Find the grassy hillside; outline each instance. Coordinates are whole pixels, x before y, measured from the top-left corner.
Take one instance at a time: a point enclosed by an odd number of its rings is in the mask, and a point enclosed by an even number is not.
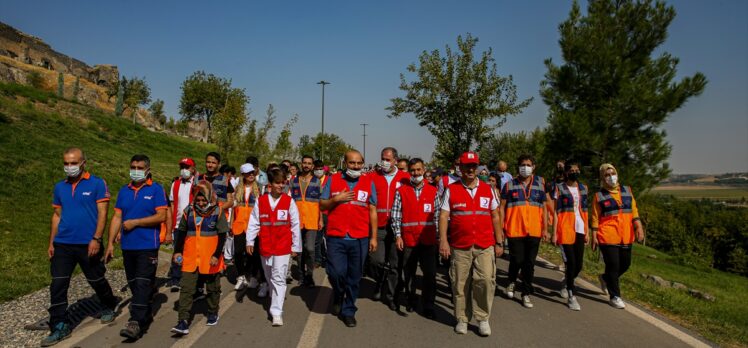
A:
[[[621,292],[624,299],[637,303],[663,315],[700,334],[721,346],[740,347],[748,345],[748,278],[702,266],[696,266],[677,258],[642,245],[635,245],[633,250],[632,265],[621,281]],[[668,280],[677,282],[715,296],[716,302],[710,302],[694,298],[685,291],[672,288],[663,288],[642,277],[641,274],[656,275]],[[597,275],[604,273],[604,264],[598,254],[587,248],[585,252],[585,262],[582,277],[598,285]],[[543,244],[540,255],[557,264],[563,263],[558,248]]]
[[[113,197],[110,212],[118,189],[128,181],[129,159],[133,154],[144,153],[150,157],[155,181],[164,184],[178,174],[178,160],[184,156],[192,156],[200,164],[205,153],[214,149],[213,146],[177,137],[152,132],[140,126],[90,107],[57,98],[54,94],[18,85],[0,83],[0,166],[5,172],[6,181],[0,188],[0,264],[0,303],[49,285],[49,266],[46,254],[48,241],[53,185],[64,177],[61,155],[64,149],[70,146],[81,146],[87,153],[87,170],[106,179]]]

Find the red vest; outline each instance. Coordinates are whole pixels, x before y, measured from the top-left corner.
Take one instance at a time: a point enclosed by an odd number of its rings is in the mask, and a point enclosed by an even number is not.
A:
[[[449,185],[450,197],[449,196],[450,217],[449,229],[450,235],[450,244],[453,248],[460,249],[468,249],[474,246],[484,249],[494,245],[496,241],[495,238],[490,208],[493,194],[489,185],[483,183],[479,183],[474,197],[471,197],[468,191],[464,187],[461,181]]]
[[[435,206],[435,201],[437,190],[434,186],[424,183],[418,198],[416,198],[414,187],[410,184],[402,186],[397,190],[400,194],[402,207],[401,236],[406,247],[414,247],[419,244],[426,245],[436,245],[436,230],[434,222],[434,218],[436,210]]]
[[[182,182],[181,177],[175,178],[172,193],[173,198],[174,198],[173,202],[178,209],[179,203],[179,193]],[[197,180],[194,177],[190,183],[191,187],[189,198],[189,203],[192,204],[194,198],[194,194],[196,185],[194,184]],[[183,213],[180,211],[173,211],[172,214],[172,228],[175,229],[179,226],[176,226],[177,216]]]
[[[286,255],[291,254],[292,248],[292,234],[290,216],[290,205],[292,201],[290,196],[283,194],[282,193],[274,211],[270,205],[270,195],[266,193],[259,199],[258,203],[260,227],[259,237],[260,241],[260,255],[264,257]]]
[[[353,189],[355,193],[354,199],[346,203],[339,204],[329,211],[327,230],[327,235],[333,237],[345,237],[347,232],[349,237],[358,239],[369,237],[370,220],[369,217],[369,200],[371,193],[371,180],[370,176],[361,176]],[[330,178],[330,198],[349,190],[346,180],[342,178],[342,173],[337,173]]]
[[[385,227],[388,223],[394,199],[395,191],[400,187],[409,183],[410,176],[406,173],[396,169],[396,173],[389,185],[388,185],[384,175],[379,172],[372,173],[370,176],[374,183],[377,196],[377,223],[379,228]]]

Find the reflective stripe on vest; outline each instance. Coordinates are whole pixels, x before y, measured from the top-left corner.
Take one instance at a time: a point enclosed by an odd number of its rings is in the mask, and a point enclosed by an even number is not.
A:
[[[210,266],[210,261],[218,245],[218,232],[219,208],[214,209],[211,215],[203,217],[199,223],[191,206],[186,209],[183,217],[187,222],[187,236],[184,243],[183,256],[182,271],[187,272],[197,272],[201,274],[215,274],[223,270],[224,266],[222,252],[219,258],[219,263],[214,266]]]
[[[354,200],[337,205],[328,213],[327,236],[334,237],[346,237],[346,235],[352,238],[365,238],[369,237],[370,222],[369,219],[369,202],[371,194],[371,181],[370,176],[366,175],[358,178],[356,185],[351,189],[354,193]],[[337,173],[330,178],[330,190],[331,194],[330,199],[339,194],[351,190],[346,180],[342,178],[342,173]],[[357,200],[361,197],[361,201]]]
[[[543,215],[545,211],[544,200],[546,195],[542,177],[537,176],[533,176],[530,184],[527,188],[521,183],[519,178],[515,178],[505,184],[502,196],[505,196],[506,208],[504,219],[504,230],[507,237],[526,237],[524,236],[540,237],[543,226]]]
[[[574,198],[571,192],[566,183],[557,184],[556,211],[558,213],[563,213],[567,212],[574,213]],[[579,183],[578,187],[580,199],[579,205],[580,207],[580,211],[584,212],[588,212],[588,202],[587,204],[588,195],[587,188],[583,184]]]
[[[489,185],[480,182],[473,197],[471,197],[468,191],[461,182],[455,182],[449,186],[450,193],[449,198],[450,213],[449,228],[449,242],[452,247],[458,249],[468,249],[475,246],[484,249],[494,245],[495,241],[495,237],[491,215],[491,202],[493,199],[493,192]]]
[[[292,199],[289,195],[281,194],[274,210],[271,206],[270,201],[270,194],[264,194],[258,201],[258,211],[260,226],[260,231],[258,236],[260,240],[259,247],[260,256],[274,256],[287,255],[291,253],[292,243],[292,231],[290,227],[290,207]],[[279,220],[280,216],[286,220]]]
[[[630,188],[626,186],[621,186],[620,194],[622,207],[619,207],[618,203],[608,191],[604,189],[596,193],[599,204],[601,204],[601,216],[612,216],[621,213],[633,213],[632,207],[633,197]]]

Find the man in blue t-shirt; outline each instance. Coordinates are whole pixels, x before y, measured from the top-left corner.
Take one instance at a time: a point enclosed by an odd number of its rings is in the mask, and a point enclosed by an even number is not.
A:
[[[66,315],[68,306],[67,295],[71,276],[77,264],[96,293],[103,307],[101,314],[101,323],[108,323],[114,320],[116,301],[111,288],[105,277],[106,270],[102,260],[103,250],[101,246],[110,196],[105,181],[85,171],[86,158],[84,152],[79,148],[68,148],[63,155],[63,166],[67,179],[58,182],[54,187],[50,236],[48,251],[52,281],[50,287],[51,300],[49,310],[50,315],[49,324],[51,331],[50,335],[42,340],[41,346],[53,345],[68,337],[71,332],[70,323]]]
[[[110,224],[109,241],[106,254],[107,262],[112,259],[114,252],[114,242],[121,231],[121,245],[124,265],[126,276],[132,295],[130,306],[130,318],[124,329],[120,331],[120,336],[134,340],[141,338],[144,326],[148,325],[152,319],[150,300],[155,291],[155,280],[158,263],[158,251],[160,244],[160,226],[166,219],[167,203],[165,193],[161,185],[152,181],[150,173],[150,159],[144,155],[136,155],[131,158],[130,165],[130,174],[131,182],[120,189],[115,206],[115,211]]]

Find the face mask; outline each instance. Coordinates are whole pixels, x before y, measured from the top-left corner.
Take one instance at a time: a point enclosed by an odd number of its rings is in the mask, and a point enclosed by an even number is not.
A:
[[[456,168],[454,172],[456,176],[461,176],[462,174],[461,170],[458,168],[460,167]]]
[[[478,177],[481,181],[486,182],[488,181],[488,176],[486,175],[478,175]]]
[[[131,169],[130,172],[130,177],[133,182],[139,182],[145,180],[147,174],[146,170],[140,170],[134,169],[136,170]]]
[[[577,181],[580,173],[574,172],[572,172],[566,175],[567,179],[571,180],[572,181]]]
[[[209,212],[212,206],[209,202],[205,207],[201,207],[197,204],[194,204],[194,207],[195,211],[199,214],[205,214]]]
[[[424,177],[422,176],[411,176],[411,182],[415,185],[416,185],[420,184],[423,180]]]
[[[192,175],[191,171],[188,169],[181,169],[180,172],[180,177],[185,180],[189,179]]]
[[[362,172],[363,171],[359,170],[347,169],[346,173],[349,177],[354,179],[359,178]]]
[[[608,177],[606,177],[606,182],[609,186],[613,187],[617,186],[618,180],[618,179],[617,175],[612,175]]]
[[[532,166],[528,166],[524,165],[526,166],[520,166],[519,168],[519,172],[520,176],[525,177],[525,178],[531,176],[533,171],[533,170]]]
[[[71,178],[74,178],[78,176],[81,172],[81,166],[79,165],[73,165],[69,166],[64,166],[64,170],[67,176]]]
[[[313,175],[319,178],[320,176],[321,178],[324,174],[324,170],[314,170]]]
[[[383,160],[379,163],[379,165],[383,172],[388,173],[389,173],[392,167],[392,166],[391,162]]]

